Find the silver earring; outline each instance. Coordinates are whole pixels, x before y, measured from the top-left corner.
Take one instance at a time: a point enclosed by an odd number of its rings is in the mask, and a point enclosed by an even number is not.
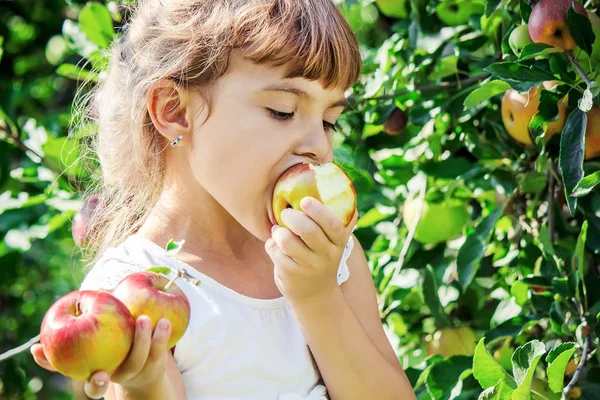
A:
[[[171,143],[172,146],[176,146],[183,137],[183,135],[180,135],[180,136],[176,138],[176,140]]]

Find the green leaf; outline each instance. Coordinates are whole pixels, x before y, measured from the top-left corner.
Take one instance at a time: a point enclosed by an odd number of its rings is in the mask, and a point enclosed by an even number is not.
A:
[[[518,305],[514,297],[510,297],[501,301],[498,305],[490,321],[491,326],[495,327],[507,321],[520,315],[522,311],[522,307]]]
[[[521,281],[516,281],[510,288],[511,295],[515,298],[515,302],[521,307],[525,305],[529,299],[529,286]]]
[[[175,257],[179,251],[180,251],[186,241],[183,238],[181,241],[177,242],[171,239],[166,246],[166,251],[169,256],[171,256]]]
[[[527,25],[532,11],[532,8],[527,0],[519,0],[520,13],[522,20]]]
[[[512,386],[512,382],[507,379],[503,379],[494,386],[489,388],[482,392],[478,398],[478,400],[512,400],[512,396],[514,389]]]
[[[574,342],[567,342],[561,344],[550,351],[546,359],[548,366],[547,371],[549,386],[554,393],[560,393],[563,389],[564,373],[568,363],[577,348],[577,344]]]
[[[84,7],[79,16],[79,24],[82,30],[90,40],[101,48],[108,48],[111,42],[114,38],[114,29],[111,14],[105,6],[97,2],[93,2]]]
[[[436,400],[448,400],[452,399],[452,391],[462,379],[471,373],[472,359],[467,356],[455,356],[448,359],[440,361],[434,365],[430,371],[426,381],[426,386],[429,394]]]
[[[571,215],[575,215],[575,210],[577,206],[577,198],[572,198],[571,193],[583,176],[584,148],[584,139],[587,121],[587,115],[579,109],[575,109],[569,116],[561,135],[559,162],[566,198]]]
[[[161,266],[156,266],[148,269],[145,271],[157,273],[158,274],[169,275],[172,271],[172,269],[167,267]]]
[[[545,140],[545,134],[549,123],[558,120],[559,116],[558,102],[561,97],[559,94],[546,90],[542,90],[540,96],[540,102],[537,111],[532,118],[529,124],[529,129],[536,144],[541,148]]]
[[[475,351],[473,361],[473,375],[484,389],[485,389],[495,386],[500,380],[504,380],[507,375],[503,368],[502,368],[488,352],[484,344],[485,338],[482,338],[477,345]]]
[[[567,12],[566,24],[568,29],[576,44],[589,55],[591,55],[595,36],[592,27],[591,22],[586,14],[580,14],[575,11],[573,3]]]
[[[88,81],[87,80],[97,83],[98,81],[98,74],[94,72],[80,68],[75,65],[71,64],[63,64],[58,67],[56,71],[58,75],[74,80]]]
[[[568,83],[574,83],[575,73],[570,71],[570,64],[565,56],[562,52],[552,54],[550,61],[550,68],[552,73],[559,76],[562,81]]]
[[[537,57],[544,57],[550,54],[561,51],[560,49],[541,43],[529,43],[525,45],[519,57],[519,61],[531,59]]]
[[[581,282],[584,295],[584,298],[587,298],[586,287],[585,283],[584,278],[587,272],[587,259],[585,249],[585,245],[587,237],[588,221],[584,221],[579,234],[577,240],[575,251],[572,257],[572,267],[577,273],[579,278],[579,282]],[[577,290],[577,294],[580,292]]]
[[[485,16],[488,17],[496,10],[498,6],[502,1],[503,0],[486,0],[485,7]]]
[[[488,239],[492,232],[495,225],[502,213],[503,207],[498,207],[491,213],[482,220],[476,228],[474,232],[469,235],[460,249],[457,256],[457,270],[459,282],[464,291],[468,287],[474,278],[479,267],[481,260],[485,255],[485,250]]]
[[[600,182],[600,171],[596,171],[596,172],[590,175],[586,176],[579,181],[573,190],[572,195],[574,197],[581,197],[586,195],[590,193]]]
[[[519,186],[520,190],[524,193],[533,194],[537,194],[541,192],[545,188],[547,183],[547,179],[546,175],[536,171],[532,170],[524,175],[520,179]]]
[[[539,238],[538,236],[540,250],[541,250],[545,260],[549,262],[554,269],[556,271],[560,270],[561,265],[560,260],[556,255],[548,229],[547,225],[547,221],[544,221],[540,230],[539,231]]]
[[[511,87],[508,83],[501,80],[492,80],[485,83],[476,89],[471,92],[465,99],[463,104],[465,108],[470,108],[491,98],[499,94],[503,94]]]
[[[359,218],[356,224],[356,228],[361,229],[359,228],[364,228],[372,226],[383,220],[384,220],[394,214],[394,208],[390,207],[385,207],[390,210],[384,210],[387,212],[384,212],[377,207],[375,207],[366,212],[363,216]]]
[[[424,269],[423,273],[424,275],[424,279],[422,288],[423,292],[423,296],[426,304],[429,308],[436,322],[436,326],[441,329],[451,326],[443,307],[440,301],[438,291],[439,286],[436,280],[435,273],[431,265],[427,265]]]
[[[518,347],[513,354],[512,358],[513,370],[513,375],[518,386],[512,396],[513,400],[527,400],[531,399],[531,385],[536,367],[539,361],[546,351],[546,348],[544,344],[538,340],[534,340],[525,344],[525,345]]]
[[[465,158],[461,157],[451,157],[439,162],[435,162],[425,163],[420,166],[420,170],[424,172],[427,176],[445,179],[456,179],[473,168],[473,164]]]
[[[531,87],[536,86],[547,80],[552,80],[556,79],[553,74],[545,70],[534,64],[528,65],[518,62],[498,62],[491,65],[484,69],[495,76],[509,83],[513,89],[522,92],[528,91]]]

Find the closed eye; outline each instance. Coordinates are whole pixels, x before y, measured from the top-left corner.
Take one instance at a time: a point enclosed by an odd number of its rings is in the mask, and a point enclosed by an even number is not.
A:
[[[268,108],[267,109],[269,113],[270,113],[273,118],[280,120],[293,120],[294,118],[294,113],[289,113],[281,112]],[[323,125],[326,131],[332,130],[333,131],[337,131],[337,127],[336,125],[326,121],[323,121]]]

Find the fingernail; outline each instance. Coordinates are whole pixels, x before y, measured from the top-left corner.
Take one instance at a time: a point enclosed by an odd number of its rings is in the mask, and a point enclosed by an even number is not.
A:
[[[275,231],[276,230],[277,230],[279,226],[277,225],[273,225],[271,229],[271,232],[274,233]]]
[[[102,386],[106,385],[106,382],[105,381],[96,380],[95,382],[94,380],[94,384],[97,386],[104,387]]]

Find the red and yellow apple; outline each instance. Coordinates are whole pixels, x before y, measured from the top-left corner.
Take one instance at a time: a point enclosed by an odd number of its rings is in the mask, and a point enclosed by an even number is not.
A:
[[[447,328],[436,331],[426,345],[426,352],[427,356],[439,354],[446,358],[456,355],[471,355],[473,354],[477,344],[477,337],[471,328],[467,327],[461,327],[459,328]]]
[[[301,211],[300,203],[303,198],[309,196],[318,200],[333,212],[342,222],[345,227],[349,225],[354,215],[357,205],[356,192],[353,184],[349,177],[340,167],[333,163],[328,163],[317,165],[304,163],[294,165],[284,172],[275,184],[272,201],[273,212],[277,223],[281,226],[285,226],[281,218],[281,212],[288,207]]]
[[[408,117],[406,112],[396,107],[392,112],[390,116],[383,126],[382,131],[391,136],[399,135],[403,132],[406,127],[408,121]]]
[[[561,48],[565,50],[573,50],[576,45],[565,23],[568,11],[573,3],[575,11],[586,16],[586,11],[582,4],[574,0],[542,0],[534,6],[530,15],[528,26],[529,26],[529,33],[532,40],[537,43],[544,43],[554,47]]]
[[[124,304],[109,293],[100,291],[74,291],[58,299],[46,313],[42,322],[40,340],[44,354],[48,361],[59,373],[76,380],[86,380],[96,371],[103,370],[110,374],[115,371],[128,355],[133,342],[135,323],[133,316]]]
[[[529,129],[529,124],[533,116],[537,113],[540,102],[540,95],[541,91],[536,87],[532,87],[529,92],[521,93],[513,89],[507,90],[502,99],[501,110],[503,123],[508,133],[517,141],[524,144],[531,144],[532,140]],[[565,124],[567,116],[568,97],[566,96],[558,101],[559,116],[557,120],[548,124],[545,136],[547,140],[553,135],[561,132]]]
[[[585,137],[585,159],[589,159],[594,158],[600,154],[600,107],[595,105],[587,113],[587,121]]]
[[[457,199],[449,199],[441,203],[437,203],[425,201],[423,207],[419,221],[414,235],[414,239],[423,244],[434,244],[447,241],[460,235],[469,218],[469,214],[467,205],[464,201]],[[403,217],[406,227],[410,229],[418,215],[419,204],[420,200],[415,196],[411,196],[406,201],[403,207]]]
[[[145,314],[152,320],[152,330],[161,318],[169,319],[172,327],[171,334],[167,347],[171,348],[176,344],[186,331],[190,317],[190,305],[183,291],[173,283],[167,287],[169,281],[166,277],[153,272],[146,271],[132,274],[122,279],[111,294],[124,303],[135,319]]]

